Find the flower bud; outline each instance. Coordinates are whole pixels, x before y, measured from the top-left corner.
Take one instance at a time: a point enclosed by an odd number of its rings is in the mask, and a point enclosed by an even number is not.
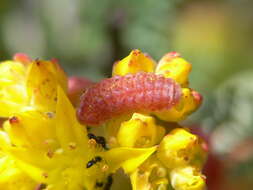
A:
[[[17,62],[23,63],[24,64],[28,64],[32,61],[29,56],[23,53],[17,53],[13,56],[13,60]]]
[[[134,113],[131,119],[128,121],[122,123],[117,136],[118,141],[120,145],[120,146],[131,147],[136,147],[140,148],[153,146],[154,145],[159,142],[164,135],[165,133],[165,129],[161,127],[156,125],[153,117],[137,113]]]
[[[131,182],[133,190],[155,190],[153,189],[160,190],[165,190],[168,188],[169,182],[169,178],[168,180],[169,174],[168,169],[165,167],[163,165],[157,158],[154,154],[153,156],[152,156],[148,159],[130,175]]]
[[[172,170],[170,174],[171,182],[172,187],[176,190],[202,190],[206,189],[205,180],[205,176],[201,174],[199,170],[193,167],[189,166],[185,167],[182,167]]]
[[[156,64],[155,65],[155,61],[147,55],[143,54],[140,50],[133,50],[128,56],[120,61],[116,62],[113,67],[112,76],[119,75],[125,75],[131,73],[133,74],[141,71],[148,72],[153,72]]]
[[[161,74],[165,76],[165,77],[172,78],[180,84],[185,87],[188,86],[188,82],[189,74],[192,68],[191,64],[182,58],[181,57],[179,53],[175,52],[170,52],[162,57],[162,58],[159,62],[156,68],[156,74]]]
[[[190,164],[200,168],[202,167],[205,161],[206,157],[206,152],[204,149],[204,145],[202,141],[198,137],[198,136],[192,134],[186,130],[182,128],[177,128],[172,131],[166,136],[164,137],[159,146],[157,154],[158,154],[158,157],[161,161],[167,168],[171,169],[188,165]]]

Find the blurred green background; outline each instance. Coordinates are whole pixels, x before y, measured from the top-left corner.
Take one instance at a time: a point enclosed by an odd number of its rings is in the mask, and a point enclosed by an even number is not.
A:
[[[127,56],[132,49],[139,49],[150,54],[157,61],[166,53],[170,51],[179,51],[182,56],[193,64],[193,70],[191,76],[191,87],[201,92],[205,98],[204,106],[185,124],[199,127],[210,142],[210,151],[215,161],[210,160],[208,163],[214,171],[207,171],[209,189],[221,190],[251,190],[253,186],[253,0],[247,0],[127,0],[31,0],[1,0],[0,7],[0,60],[10,59],[14,53],[21,52],[26,53],[34,58],[49,59],[54,57],[58,59],[69,75],[84,76],[98,82],[101,78],[110,76],[113,62]]]

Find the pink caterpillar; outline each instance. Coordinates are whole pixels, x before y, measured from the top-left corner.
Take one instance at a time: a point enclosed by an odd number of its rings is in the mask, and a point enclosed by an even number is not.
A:
[[[116,116],[123,114],[137,112],[148,112],[164,110],[170,109],[171,107],[179,102],[181,95],[181,87],[172,79],[163,77],[162,75],[157,75],[153,73],[147,73],[141,72],[136,74],[130,74],[123,76],[115,76],[111,78],[105,79],[89,88],[81,97],[81,102],[79,108],[77,112],[78,117],[81,122],[88,125],[98,125]]]

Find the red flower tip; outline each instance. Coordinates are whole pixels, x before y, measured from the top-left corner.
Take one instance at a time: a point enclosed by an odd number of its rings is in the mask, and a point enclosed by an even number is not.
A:
[[[24,64],[31,62],[31,60],[29,56],[23,53],[17,53],[13,56],[13,60],[16,61],[23,63],[26,63]]]

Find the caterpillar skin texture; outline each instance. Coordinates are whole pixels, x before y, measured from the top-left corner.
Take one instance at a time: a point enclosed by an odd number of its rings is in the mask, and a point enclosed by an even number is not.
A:
[[[181,87],[174,80],[170,78],[166,78],[161,75],[157,75],[153,73],[140,72],[136,74],[130,74],[123,76],[115,76],[111,78],[105,79],[91,87],[83,94],[81,98],[81,102],[79,108],[77,112],[78,117],[81,123],[92,126],[99,125],[108,120],[116,116],[123,114],[131,113],[136,112],[150,112],[163,110],[167,110],[179,102],[181,95]]]

